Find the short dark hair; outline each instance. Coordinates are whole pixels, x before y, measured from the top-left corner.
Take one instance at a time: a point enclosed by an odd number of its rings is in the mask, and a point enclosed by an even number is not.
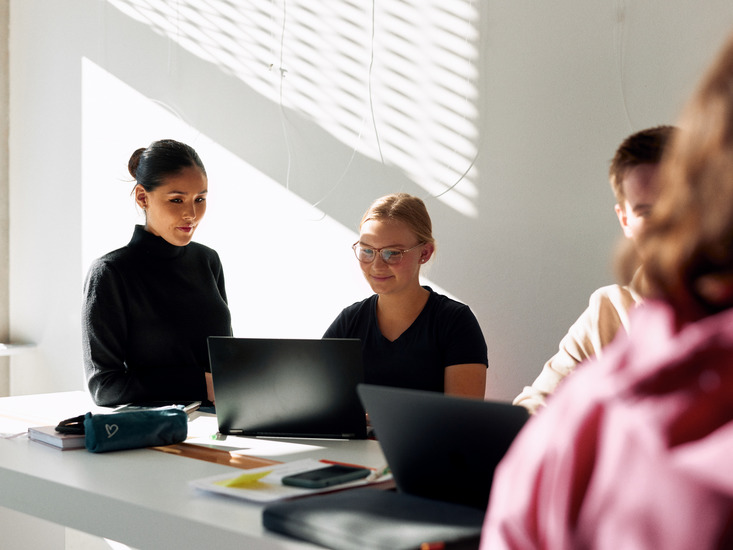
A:
[[[190,167],[198,167],[205,176],[206,171],[200,157],[191,146],[171,139],[163,139],[152,143],[146,148],[137,149],[128,160],[128,169],[133,178],[147,191],[151,191],[163,184],[166,177],[178,174],[184,169]]]
[[[618,204],[623,207],[625,200],[625,195],[622,183],[624,178],[629,170],[642,164],[658,164],[661,160],[665,149],[676,129],[674,126],[662,125],[639,131],[628,136],[619,146],[610,164],[609,173],[610,183]]]

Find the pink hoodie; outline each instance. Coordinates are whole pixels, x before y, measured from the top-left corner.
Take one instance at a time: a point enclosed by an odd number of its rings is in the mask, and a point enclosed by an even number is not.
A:
[[[602,359],[583,363],[548,401],[548,407],[530,419],[499,466],[494,481],[481,544],[482,550],[517,549],[648,549],[733,548],[733,309],[688,325],[676,332],[674,312],[666,304],[652,301],[632,311],[629,337],[621,334],[607,349]]]

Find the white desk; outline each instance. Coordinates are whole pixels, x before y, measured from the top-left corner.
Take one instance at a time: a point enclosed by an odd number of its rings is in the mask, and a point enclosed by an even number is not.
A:
[[[31,441],[23,436],[0,440],[0,505],[76,529],[124,543],[140,549],[183,548],[265,548],[304,549],[316,546],[287,539],[265,531],[261,525],[262,506],[231,498],[198,491],[188,486],[188,481],[230,471],[241,471],[230,467],[147,449],[94,454],[83,449],[63,451]],[[97,410],[83,391],[66,393],[0,398],[0,432],[8,432],[10,427],[26,418],[35,424],[47,424],[91,410]],[[296,453],[276,456],[258,455],[276,460],[288,461],[306,457],[331,459],[377,467],[385,460],[377,442],[368,440],[348,441],[301,440]]]

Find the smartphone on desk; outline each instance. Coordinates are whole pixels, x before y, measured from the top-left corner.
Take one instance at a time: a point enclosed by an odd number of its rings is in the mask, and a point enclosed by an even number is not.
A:
[[[283,477],[281,481],[285,485],[307,488],[321,488],[344,483],[367,477],[371,473],[370,469],[337,464],[317,469],[290,475]]]

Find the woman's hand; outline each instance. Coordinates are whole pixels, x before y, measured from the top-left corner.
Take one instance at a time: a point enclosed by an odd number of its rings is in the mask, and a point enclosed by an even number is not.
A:
[[[215,398],[213,384],[213,378],[211,372],[205,372],[206,385],[207,389],[207,399],[213,404],[215,404]]]

